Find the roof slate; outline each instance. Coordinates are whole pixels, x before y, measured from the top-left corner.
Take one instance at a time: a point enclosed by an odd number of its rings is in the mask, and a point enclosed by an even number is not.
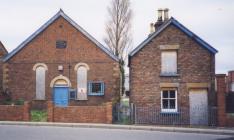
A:
[[[175,19],[172,17],[162,25],[161,24],[160,28],[151,35],[135,48],[134,50],[130,52],[129,56],[131,57],[133,56],[139,51],[153,39],[158,35],[165,29],[170,25],[173,25],[190,37],[204,48],[208,50],[209,51],[214,54],[218,52],[217,50],[210,45],[195,34],[180,23]]]

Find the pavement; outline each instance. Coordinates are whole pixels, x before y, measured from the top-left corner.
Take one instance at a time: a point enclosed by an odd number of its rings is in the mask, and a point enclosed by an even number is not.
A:
[[[194,133],[208,134],[223,135],[230,135],[234,136],[234,128],[225,128],[217,127],[211,128],[209,127],[205,128],[199,127],[201,128],[182,127],[161,126],[154,126],[132,125],[128,125],[108,124],[104,124],[84,123],[67,123],[47,122],[28,122],[6,121],[0,121],[0,125],[13,125],[34,126],[38,126],[65,127],[87,128],[94,128],[109,129],[113,129],[132,130],[138,130],[153,131],[172,132]]]

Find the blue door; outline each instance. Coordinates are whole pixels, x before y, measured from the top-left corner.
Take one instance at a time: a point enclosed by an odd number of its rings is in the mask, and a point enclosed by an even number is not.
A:
[[[67,87],[54,87],[53,91],[54,97],[54,104],[57,106],[61,106],[63,107],[68,106],[68,96],[69,88]]]

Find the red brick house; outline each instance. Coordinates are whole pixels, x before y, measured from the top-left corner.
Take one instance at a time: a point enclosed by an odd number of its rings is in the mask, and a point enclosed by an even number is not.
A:
[[[8,52],[0,40],[0,79],[3,79],[3,70],[2,72],[3,68],[2,70],[3,63],[3,59],[8,53]],[[3,92],[2,87],[2,80],[0,80],[0,92],[1,94]],[[0,100],[2,97],[2,96],[0,93]]]
[[[130,102],[136,105],[136,123],[151,123],[162,124],[161,119],[164,115],[168,120],[164,121],[171,124],[179,123],[188,124],[208,124],[209,113],[208,110],[209,106],[216,106],[216,96],[214,91],[215,79],[215,55],[218,51],[207,43],[184,26],[173,17],[168,18],[168,9],[162,10],[160,8],[159,13],[158,20],[155,24],[151,24],[151,34],[138,46],[129,54],[130,80]],[[172,119],[174,118],[180,118],[181,120]],[[143,107],[148,107],[148,113],[146,108]]]
[[[62,107],[71,105],[76,106],[96,106],[101,105],[107,102],[113,102],[119,99],[119,78],[118,59],[113,54],[81,27],[61,10],[50,19],[4,58],[3,75],[3,89],[11,92],[13,99],[23,99],[27,101],[32,101],[35,106],[43,105],[46,101],[53,101],[56,106],[62,106]]]

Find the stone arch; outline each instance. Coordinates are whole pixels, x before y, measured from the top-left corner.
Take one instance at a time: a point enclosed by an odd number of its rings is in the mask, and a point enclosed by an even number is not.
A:
[[[62,75],[60,75],[56,77],[51,81],[50,86],[51,87],[55,87],[53,86],[57,83],[61,83],[66,82],[68,87],[71,87],[71,83],[69,79],[66,77]]]
[[[45,68],[46,72],[48,69],[48,68],[46,64],[42,63],[36,63],[33,67],[33,71],[36,71],[37,68],[41,66]]]
[[[80,66],[82,66],[86,67],[87,71],[88,70],[90,69],[88,65],[85,63],[79,63],[75,65],[74,70],[77,71]]]

